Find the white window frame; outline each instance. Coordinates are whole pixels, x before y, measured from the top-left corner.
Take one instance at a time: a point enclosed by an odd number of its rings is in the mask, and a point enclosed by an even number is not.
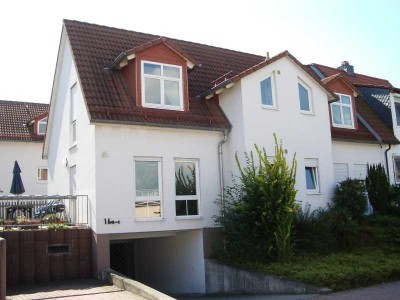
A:
[[[300,84],[303,88],[307,90],[308,94],[308,98],[309,110],[302,110],[301,107],[300,94],[298,86],[297,85],[299,104],[300,111],[302,114],[313,115],[314,115],[314,110],[312,96],[312,91],[310,87],[302,80],[299,77],[298,79],[298,84]]]
[[[77,170],[76,165],[74,165],[69,168],[69,172],[70,188],[70,194],[72,195],[76,195],[77,187]],[[73,190],[73,182],[75,182],[75,193]],[[74,176],[72,175],[74,174]],[[74,170],[74,173],[73,172]]]
[[[392,159],[393,169],[394,181],[396,184],[400,184],[400,180],[397,179],[398,175],[397,177],[397,172],[395,162],[396,159],[400,160],[400,155],[393,155]]]
[[[200,192],[200,181],[199,160],[197,159],[193,159],[175,158],[174,160],[174,178],[175,178],[174,182],[175,204],[175,213],[176,219],[195,219],[201,217]],[[196,170],[195,174],[196,178],[196,195],[178,196],[176,194],[176,179],[175,175],[176,169],[176,165],[177,161],[179,163],[194,163],[195,165]],[[176,201],[179,200],[197,200],[198,215],[191,215],[177,216],[176,213]],[[187,207],[188,207],[186,202],[186,213],[187,211]]]
[[[353,104],[353,100],[351,95],[345,94],[336,93],[334,94],[338,95],[340,99],[342,96],[346,96],[350,98],[350,104],[345,104],[338,101],[331,103],[331,116],[332,126],[334,127],[341,128],[354,129],[354,119]],[[339,124],[334,123],[334,117],[333,110],[333,106],[339,106],[341,115],[341,119],[343,123],[344,118],[343,117],[343,111],[342,107],[349,107],[350,109],[351,120],[352,124],[351,125]]]
[[[77,112],[76,107],[77,109],[76,103],[77,99],[76,98],[78,90],[77,89],[78,87],[76,82],[71,86],[70,91],[70,143],[71,147],[75,146],[77,143],[77,131],[76,133],[77,125]]]
[[[278,110],[277,95],[276,91],[275,72],[271,72],[260,78],[258,85],[259,95],[260,99],[261,107],[265,109]],[[262,81],[269,78],[271,78],[271,86],[272,100],[273,104],[271,105],[267,105],[262,103],[262,99],[261,84]]]
[[[43,118],[37,121],[37,135],[45,135],[47,126],[48,117],[44,117],[46,118]],[[40,132],[40,126],[41,124],[45,124],[46,127],[45,128],[44,132]],[[46,120],[45,122],[42,120]]]
[[[134,157],[134,170],[133,168],[134,180],[133,182],[134,186],[134,220],[139,221],[157,221],[163,219],[163,189],[162,166],[162,157]],[[158,172],[159,196],[136,196],[136,162],[139,161],[158,162]],[[152,202],[155,201],[160,201],[160,217],[136,217],[135,211],[137,202]]]
[[[48,180],[48,168],[46,167],[37,167],[37,182],[40,183],[46,183]],[[42,179],[42,178],[41,174],[42,170],[47,170],[47,179]]]
[[[141,92],[142,106],[148,108],[153,108],[169,110],[175,110],[182,111],[184,110],[183,87],[183,81],[182,66],[176,65],[166,64],[157,62],[141,60]],[[151,78],[160,80],[160,88],[161,104],[147,103],[145,101],[145,78]],[[165,105],[164,83],[165,80],[179,82],[179,98],[180,104],[179,106]],[[178,68],[180,73],[180,77],[179,79],[172,77],[168,77],[161,75],[153,75],[144,73],[144,64],[147,63],[161,66],[162,71],[164,66]]]
[[[400,110],[400,97],[396,95],[393,96],[394,104],[394,113],[395,117],[396,127],[400,127],[400,125],[397,121],[400,116],[397,116],[396,103],[399,107],[399,112]]]
[[[313,168],[314,170],[313,175],[316,185],[315,189],[307,189],[307,179],[305,175],[305,183],[307,194],[321,194],[320,185],[319,163],[318,159],[312,158],[308,159],[305,159],[305,163],[304,172],[306,172],[306,168]]]

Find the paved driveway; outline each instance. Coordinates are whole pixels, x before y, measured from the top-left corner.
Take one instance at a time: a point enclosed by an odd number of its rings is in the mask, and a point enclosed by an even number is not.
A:
[[[94,299],[98,300],[102,299],[113,300],[145,300],[141,297],[120,289],[114,286],[107,285],[100,281],[96,280],[81,280],[79,281],[68,281],[56,282],[44,285],[38,285],[27,287],[18,287],[18,289],[11,290],[7,290],[7,300],[22,300],[57,299],[55,300],[64,299],[73,300],[71,299],[84,300]]]

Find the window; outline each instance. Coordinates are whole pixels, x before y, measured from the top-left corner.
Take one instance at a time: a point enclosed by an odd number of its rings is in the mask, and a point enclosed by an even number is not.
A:
[[[336,163],[334,164],[334,168],[335,182],[337,183],[341,182],[345,180],[349,177],[348,166],[348,164],[344,163]]]
[[[260,84],[261,94],[261,98],[262,106],[265,108],[276,108],[276,101],[275,101],[273,84],[274,84],[273,80],[273,76],[269,76],[261,81]]]
[[[43,182],[47,181],[48,177],[48,169],[46,168],[38,168],[38,181]]]
[[[162,193],[161,186],[162,188],[161,179],[161,160],[152,158],[146,159],[147,158],[135,159],[135,188],[136,192],[135,205],[135,218],[161,218],[161,198]]]
[[[393,161],[394,173],[395,181],[396,183],[400,183],[400,156],[395,156],[394,158],[393,156]]]
[[[316,159],[306,159],[305,162],[305,169],[306,185],[307,193],[318,193],[320,192],[319,181],[318,164],[318,160]]]
[[[340,100],[331,104],[332,119],[332,123],[334,127],[353,128],[354,128],[353,117],[352,105],[351,96],[348,95],[338,94]]]
[[[71,144],[72,146],[76,144],[76,110],[77,90],[77,84],[75,83],[71,88],[70,93],[71,91],[70,99],[71,103],[70,104],[70,136]]]
[[[44,135],[46,133],[47,119],[48,118],[44,118],[38,121],[37,134],[40,135]]]
[[[399,126],[400,126],[400,97],[396,97],[395,95],[394,100],[395,111],[396,119],[396,125]]]
[[[199,200],[198,165],[198,161],[190,160],[175,160],[175,190],[176,198],[175,202],[176,210],[176,216],[195,216],[199,215]]]
[[[76,175],[76,165],[71,167],[70,168],[70,194],[72,195],[76,195],[77,188]]]
[[[156,63],[146,62],[142,61],[142,97],[143,107],[158,108],[176,110],[183,110],[182,79],[182,67]]]
[[[298,83],[299,98],[300,104],[300,108],[301,112],[306,113],[311,113],[312,111],[310,98],[311,92],[309,88],[304,84],[300,83]]]

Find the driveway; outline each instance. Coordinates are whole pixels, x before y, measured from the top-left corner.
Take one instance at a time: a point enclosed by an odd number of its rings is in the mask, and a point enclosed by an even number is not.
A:
[[[94,299],[98,300],[102,299],[113,300],[145,300],[141,297],[120,289],[114,286],[107,285],[103,282],[96,280],[80,280],[78,281],[68,281],[56,282],[43,285],[38,285],[23,287],[19,287],[15,289],[11,289],[7,290],[7,300],[25,300],[54,299],[58,300],[63,299],[73,300],[71,299],[84,300]]]

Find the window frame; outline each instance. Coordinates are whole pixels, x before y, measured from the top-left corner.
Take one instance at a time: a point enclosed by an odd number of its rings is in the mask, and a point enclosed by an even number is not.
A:
[[[331,112],[331,119],[332,125],[333,127],[351,129],[355,129],[354,111],[353,108],[353,100],[352,96],[347,94],[335,93],[335,94],[339,96],[340,101],[337,101],[330,104]],[[349,107],[350,109],[351,123],[351,125],[347,125],[343,124],[344,120],[343,115],[343,107]],[[334,119],[333,106],[338,106],[340,109],[342,124],[338,124],[334,123]],[[347,96],[350,100],[350,104],[345,104],[341,102],[340,103],[342,95],[343,96]]]
[[[201,210],[200,199],[201,199],[200,182],[199,159],[176,158],[174,158],[174,180],[175,210],[175,215],[176,219],[196,219],[201,217]],[[196,195],[179,195],[181,196],[176,195],[176,179],[175,175],[176,171],[176,163],[194,163],[196,169],[195,173],[196,179]],[[198,214],[196,215],[188,215],[188,214],[180,216],[176,215],[176,202],[180,200],[186,200],[186,213],[188,213],[188,209],[187,200],[197,200],[197,210]]]
[[[396,127],[400,127],[400,97],[395,95],[393,96],[394,106],[394,111],[396,122]],[[397,106],[399,107],[399,116],[397,113],[396,105]]]
[[[45,135],[46,133],[46,131],[48,118],[47,116],[37,121],[37,135]],[[45,124],[45,128],[44,132],[40,132],[40,125],[44,123]],[[46,118],[46,122],[43,122],[43,120],[45,120]]]
[[[48,168],[46,167],[37,167],[37,182],[40,183],[47,183],[48,179]],[[41,179],[41,171],[43,170],[47,170],[46,179]]]
[[[314,110],[312,98],[312,91],[310,87],[302,80],[299,77],[298,79],[298,95],[300,112],[303,114],[312,115],[314,115]],[[307,91],[308,95],[308,100],[309,110],[302,110],[301,107],[301,102],[299,86],[300,85]]]
[[[77,82],[75,82],[70,88],[70,146],[73,147],[77,144],[77,135],[76,131],[77,127],[77,118],[76,101],[76,97],[78,90]]]
[[[319,167],[319,163],[318,159],[305,159],[304,172],[305,170],[305,185],[307,194],[311,194],[309,195],[316,194],[321,194],[320,180]],[[307,186],[307,179],[306,168],[311,168],[314,170],[313,174],[312,174],[316,184],[315,185],[315,189],[308,189]]]
[[[134,189],[134,221],[156,221],[164,219],[163,208],[163,188],[162,165],[162,157],[134,157],[133,175],[134,175],[133,185]],[[158,170],[158,182],[159,196],[136,196],[136,161],[147,162],[157,162]],[[147,204],[151,202],[157,202],[160,201],[160,216],[154,217],[136,217],[136,203],[143,202],[147,202]]]
[[[76,195],[77,193],[77,169],[76,164],[71,166],[70,165],[69,172],[70,190],[70,194],[72,195]],[[75,193],[74,190],[74,186],[75,188]],[[74,185],[73,183],[75,183],[75,187]]]
[[[258,84],[259,91],[259,95],[260,99],[261,107],[265,109],[276,110],[278,110],[277,95],[275,85],[276,85],[275,78],[275,73],[273,72],[271,72],[262,77],[261,78],[259,81],[259,86]],[[272,105],[263,104],[262,99],[262,93],[261,86],[261,82],[269,78],[270,78],[271,78],[271,87]]]
[[[142,107],[148,108],[152,108],[169,110],[184,111],[184,107],[183,78],[183,73],[182,66],[162,63],[150,61],[142,60],[141,63],[141,91]],[[161,104],[147,103],[145,102],[145,78],[160,79],[160,92],[161,100],[160,98]],[[166,105],[165,102],[164,83],[165,80],[170,81],[178,82],[179,90],[179,97],[180,105],[178,106]],[[144,73],[144,63],[152,64],[161,66],[161,73],[163,74],[163,66],[178,68],[180,73],[180,77],[179,79],[172,77],[168,77],[161,75],[153,75]]]
[[[396,184],[400,184],[400,171],[398,175],[399,175],[399,180],[398,180],[396,164],[395,162],[397,158],[400,162],[400,156],[398,155],[393,155],[392,160],[393,167],[394,181]]]

